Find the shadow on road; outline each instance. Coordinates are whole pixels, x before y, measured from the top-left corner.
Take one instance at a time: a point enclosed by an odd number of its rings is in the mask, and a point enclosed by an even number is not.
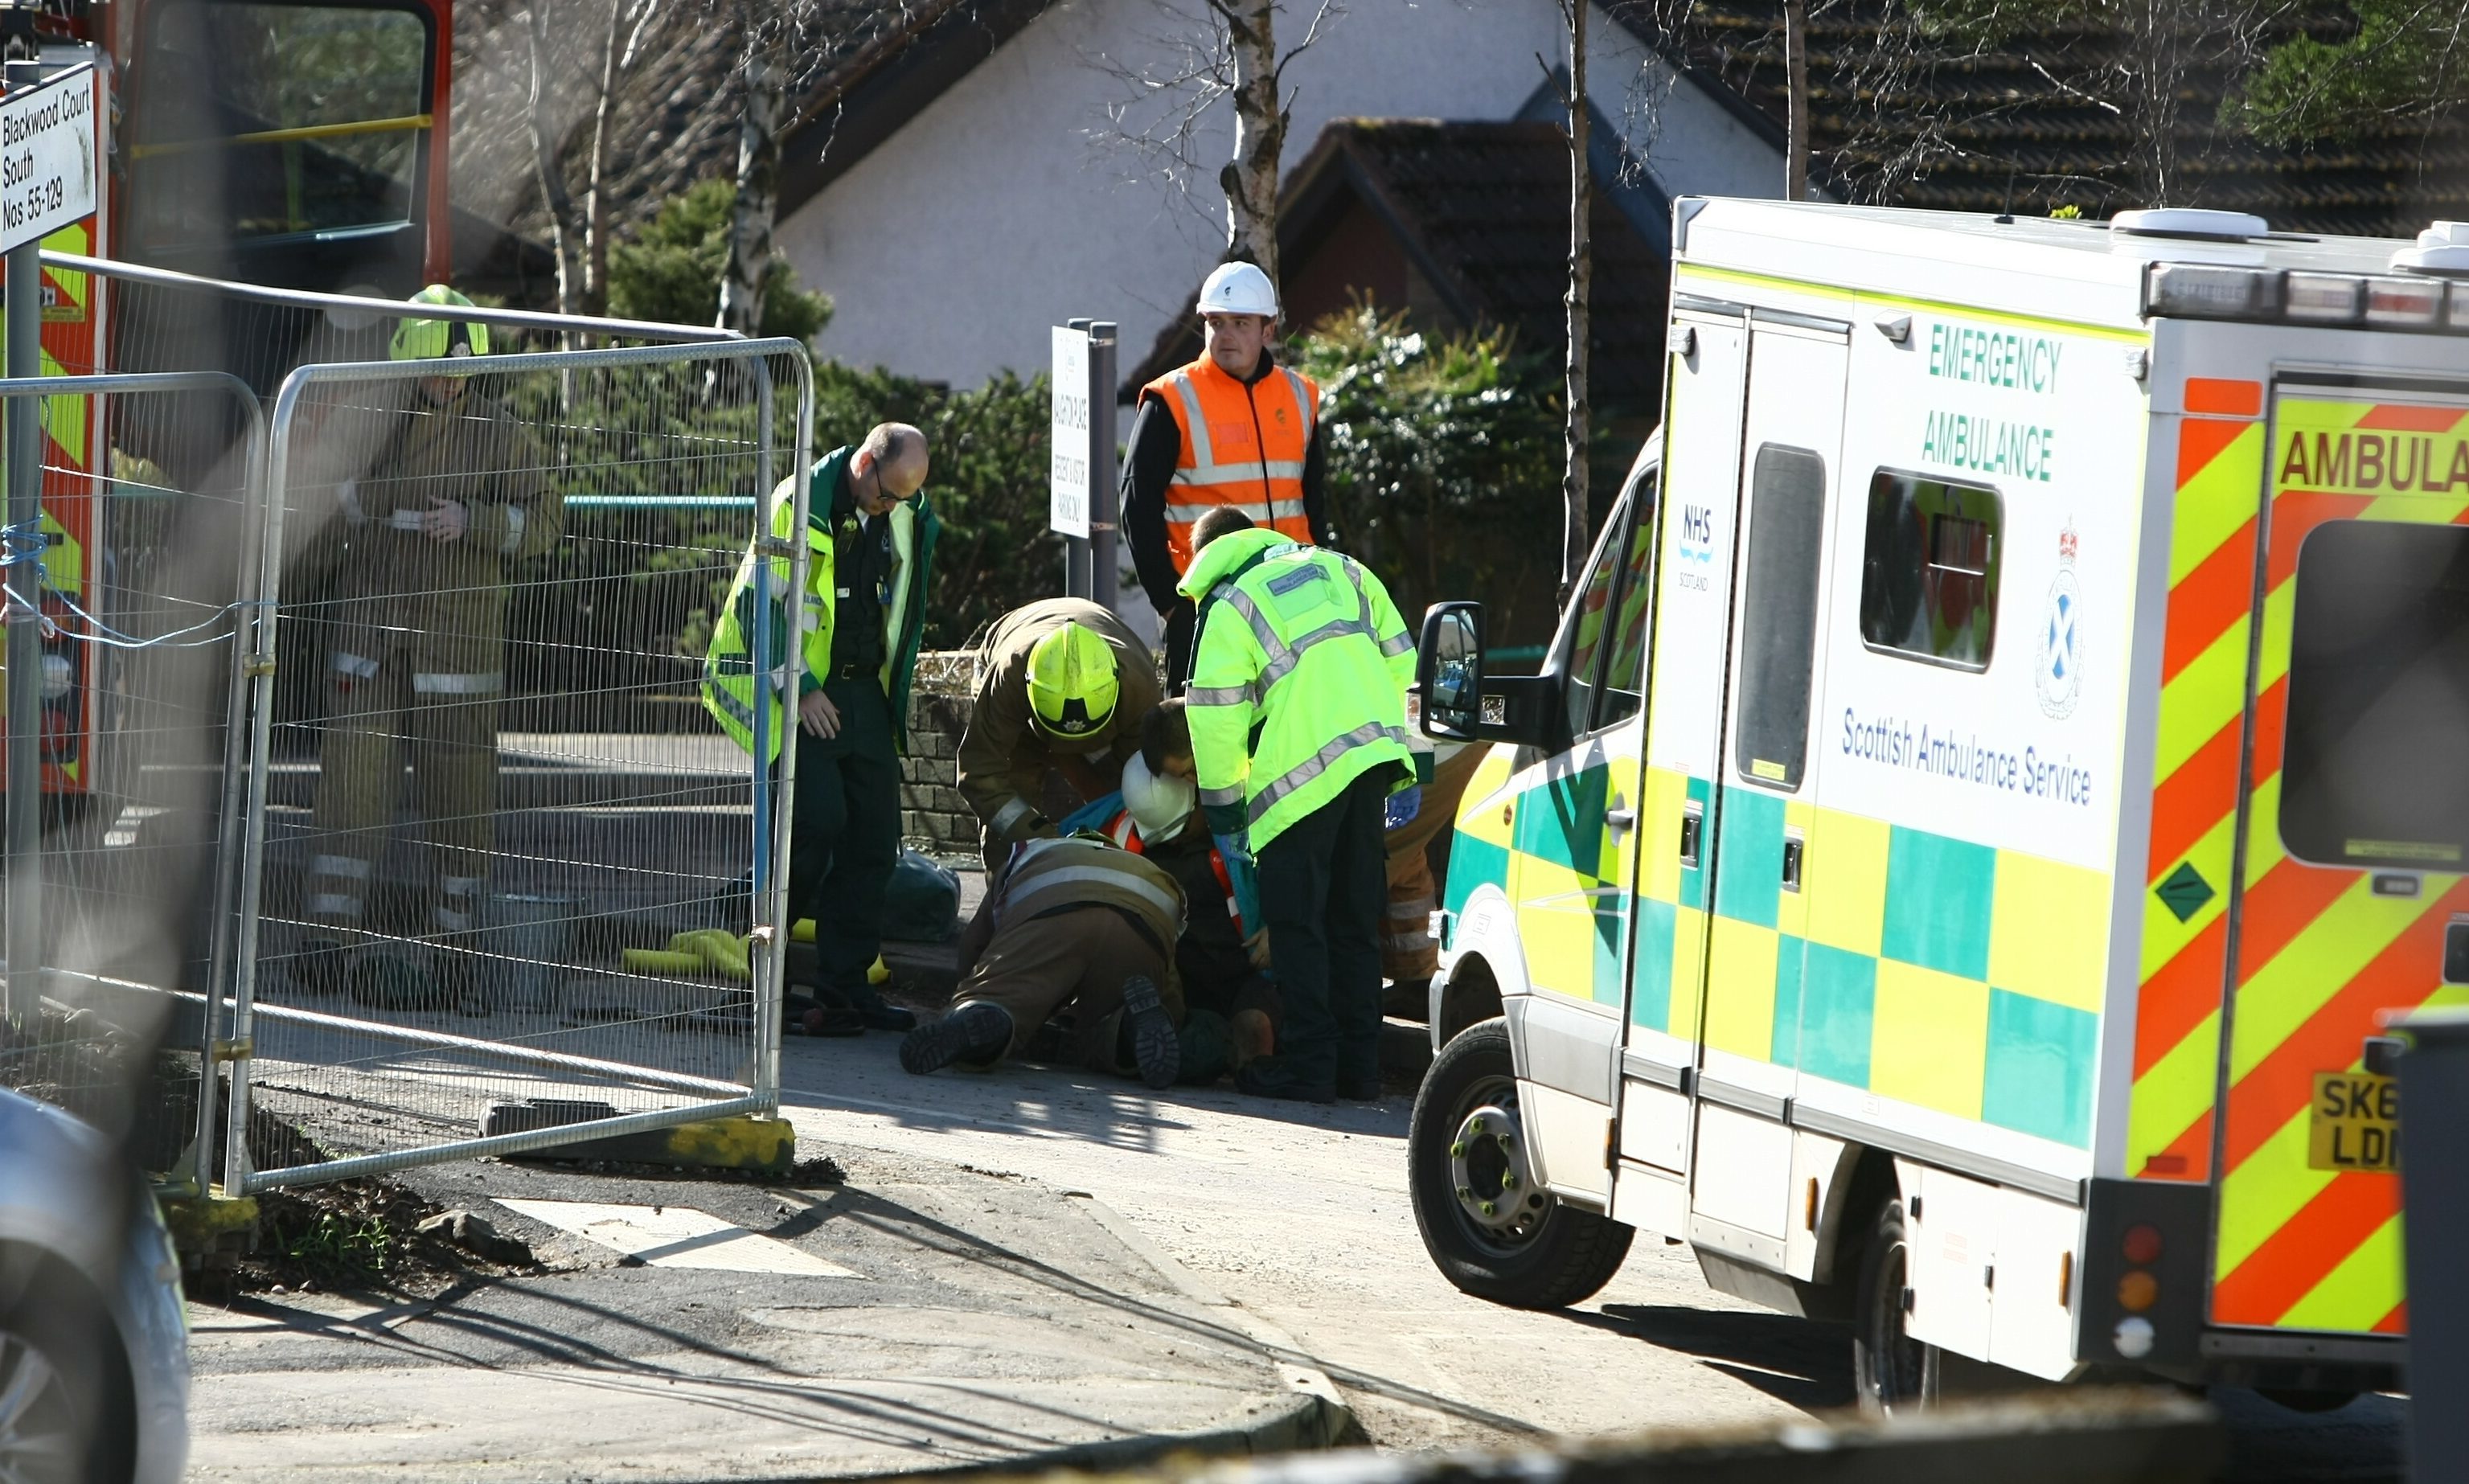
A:
[[[1788,1404],[1811,1411],[1850,1406],[1855,1400],[1848,1333],[1839,1327],[1771,1312],[1708,1310],[1682,1307],[1611,1304],[1598,1312],[1573,1311],[1567,1316],[1577,1322],[1628,1335],[1666,1350],[1693,1356],[1711,1369],[1735,1378]]]

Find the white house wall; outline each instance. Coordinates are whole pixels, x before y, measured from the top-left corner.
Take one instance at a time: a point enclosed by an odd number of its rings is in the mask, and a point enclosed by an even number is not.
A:
[[[1215,259],[1222,240],[1224,205],[1212,174],[1189,182],[1189,196],[1160,176],[1135,180],[1142,162],[1109,138],[1108,106],[1125,102],[1126,87],[1093,60],[1103,56],[1161,77],[1176,69],[1168,37],[1199,0],[1061,0],[779,226],[778,242],[807,285],[830,291],[838,307],[819,349],[840,359],[972,387],[1004,367],[1034,371],[1048,359],[1048,326],[1080,314],[1118,321],[1125,364],[1144,355]],[[1345,0],[1344,13],[1286,73],[1294,103],[1284,162],[1297,164],[1333,117],[1512,118],[1543,80],[1536,61],[1566,49],[1553,0]],[[1600,112],[1618,121],[1667,192],[1771,196],[1781,174],[1778,152],[1719,103],[1686,82],[1675,87],[1633,37],[1597,11],[1591,15],[1590,81]],[[1200,158],[1220,162],[1232,152],[1232,107],[1221,101],[1204,120]],[[1280,12],[1287,38],[1295,36],[1314,7],[1297,0]]]

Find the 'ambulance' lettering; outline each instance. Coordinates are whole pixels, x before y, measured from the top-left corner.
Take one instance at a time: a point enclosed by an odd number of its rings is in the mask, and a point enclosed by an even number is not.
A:
[[[2053,478],[2056,429],[1954,412],[1930,412],[1927,417],[1921,454],[1924,460],[1966,471],[2048,482]]]
[[[2282,488],[2367,492],[2441,494],[2469,486],[2469,438],[2360,430],[2336,432],[2291,430],[2277,475]]]

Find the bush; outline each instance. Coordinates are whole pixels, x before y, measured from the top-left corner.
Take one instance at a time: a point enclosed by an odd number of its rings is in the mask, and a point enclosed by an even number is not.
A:
[[[1348,550],[1377,571],[1412,625],[1429,602],[1472,595],[1486,601],[1489,643],[1498,646],[1544,643],[1556,622],[1564,434],[1559,367],[1541,357],[1518,353],[1509,333],[1492,329],[1439,336],[1413,331],[1403,318],[1364,304],[1317,323],[1295,348],[1298,366],[1321,384],[1328,494]]]
[[[1048,378],[1004,371],[977,390],[961,392],[877,368],[865,372],[825,361],[817,365],[816,452],[857,441],[878,421],[911,422],[926,433],[933,467],[925,494],[944,527],[935,560],[924,643],[930,649],[963,647],[1004,612],[1032,600],[1062,594],[1063,539],[1048,528],[1050,400]]]
[[[668,202],[631,241],[611,244],[609,267],[609,309],[617,317],[703,326],[717,321],[721,282],[728,265],[727,231],[735,200],[734,181],[711,176]],[[766,273],[761,336],[786,336],[809,343],[830,319],[832,305],[827,293],[798,289],[795,270],[776,253]]]

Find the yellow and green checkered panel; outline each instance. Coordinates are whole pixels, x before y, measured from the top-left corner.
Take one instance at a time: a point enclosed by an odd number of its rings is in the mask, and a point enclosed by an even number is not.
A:
[[[1675,967],[1686,984],[1710,939],[1719,979],[1709,985],[1701,1038],[1709,1048],[2077,1148],[2088,1148],[2106,962],[2109,882],[2098,872],[1791,800],[1759,790],[1726,787],[1714,816],[1717,841],[1700,858],[1732,862],[1708,902],[1703,870],[1657,866],[1642,885],[1630,1019],[1647,1028],[1689,1038],[1697,1028],[1673,1022]],[[1682,800],[1710,801],[1706,781],[1654,770],[1648,780],[1650,828],[1672,839]],[[1807,840],[1802,892],[1782,892],[1779,868],[1788,828]]]
[[[1467,789],[1452,850],[1445,902],[1452,914],[1461,912],[1474,888],[1487,882],[1499,885],[1516,907],[1518,930],[1529,982],[1535,988],[1616,1007],[1621,1000],[1621,956],[1627,926],[1627,853],[1605,822],[1613,764],[1601,764],[1544,780],[1505,802],[1490,797],[1509,781],[1505,756],[1484,763]]]

